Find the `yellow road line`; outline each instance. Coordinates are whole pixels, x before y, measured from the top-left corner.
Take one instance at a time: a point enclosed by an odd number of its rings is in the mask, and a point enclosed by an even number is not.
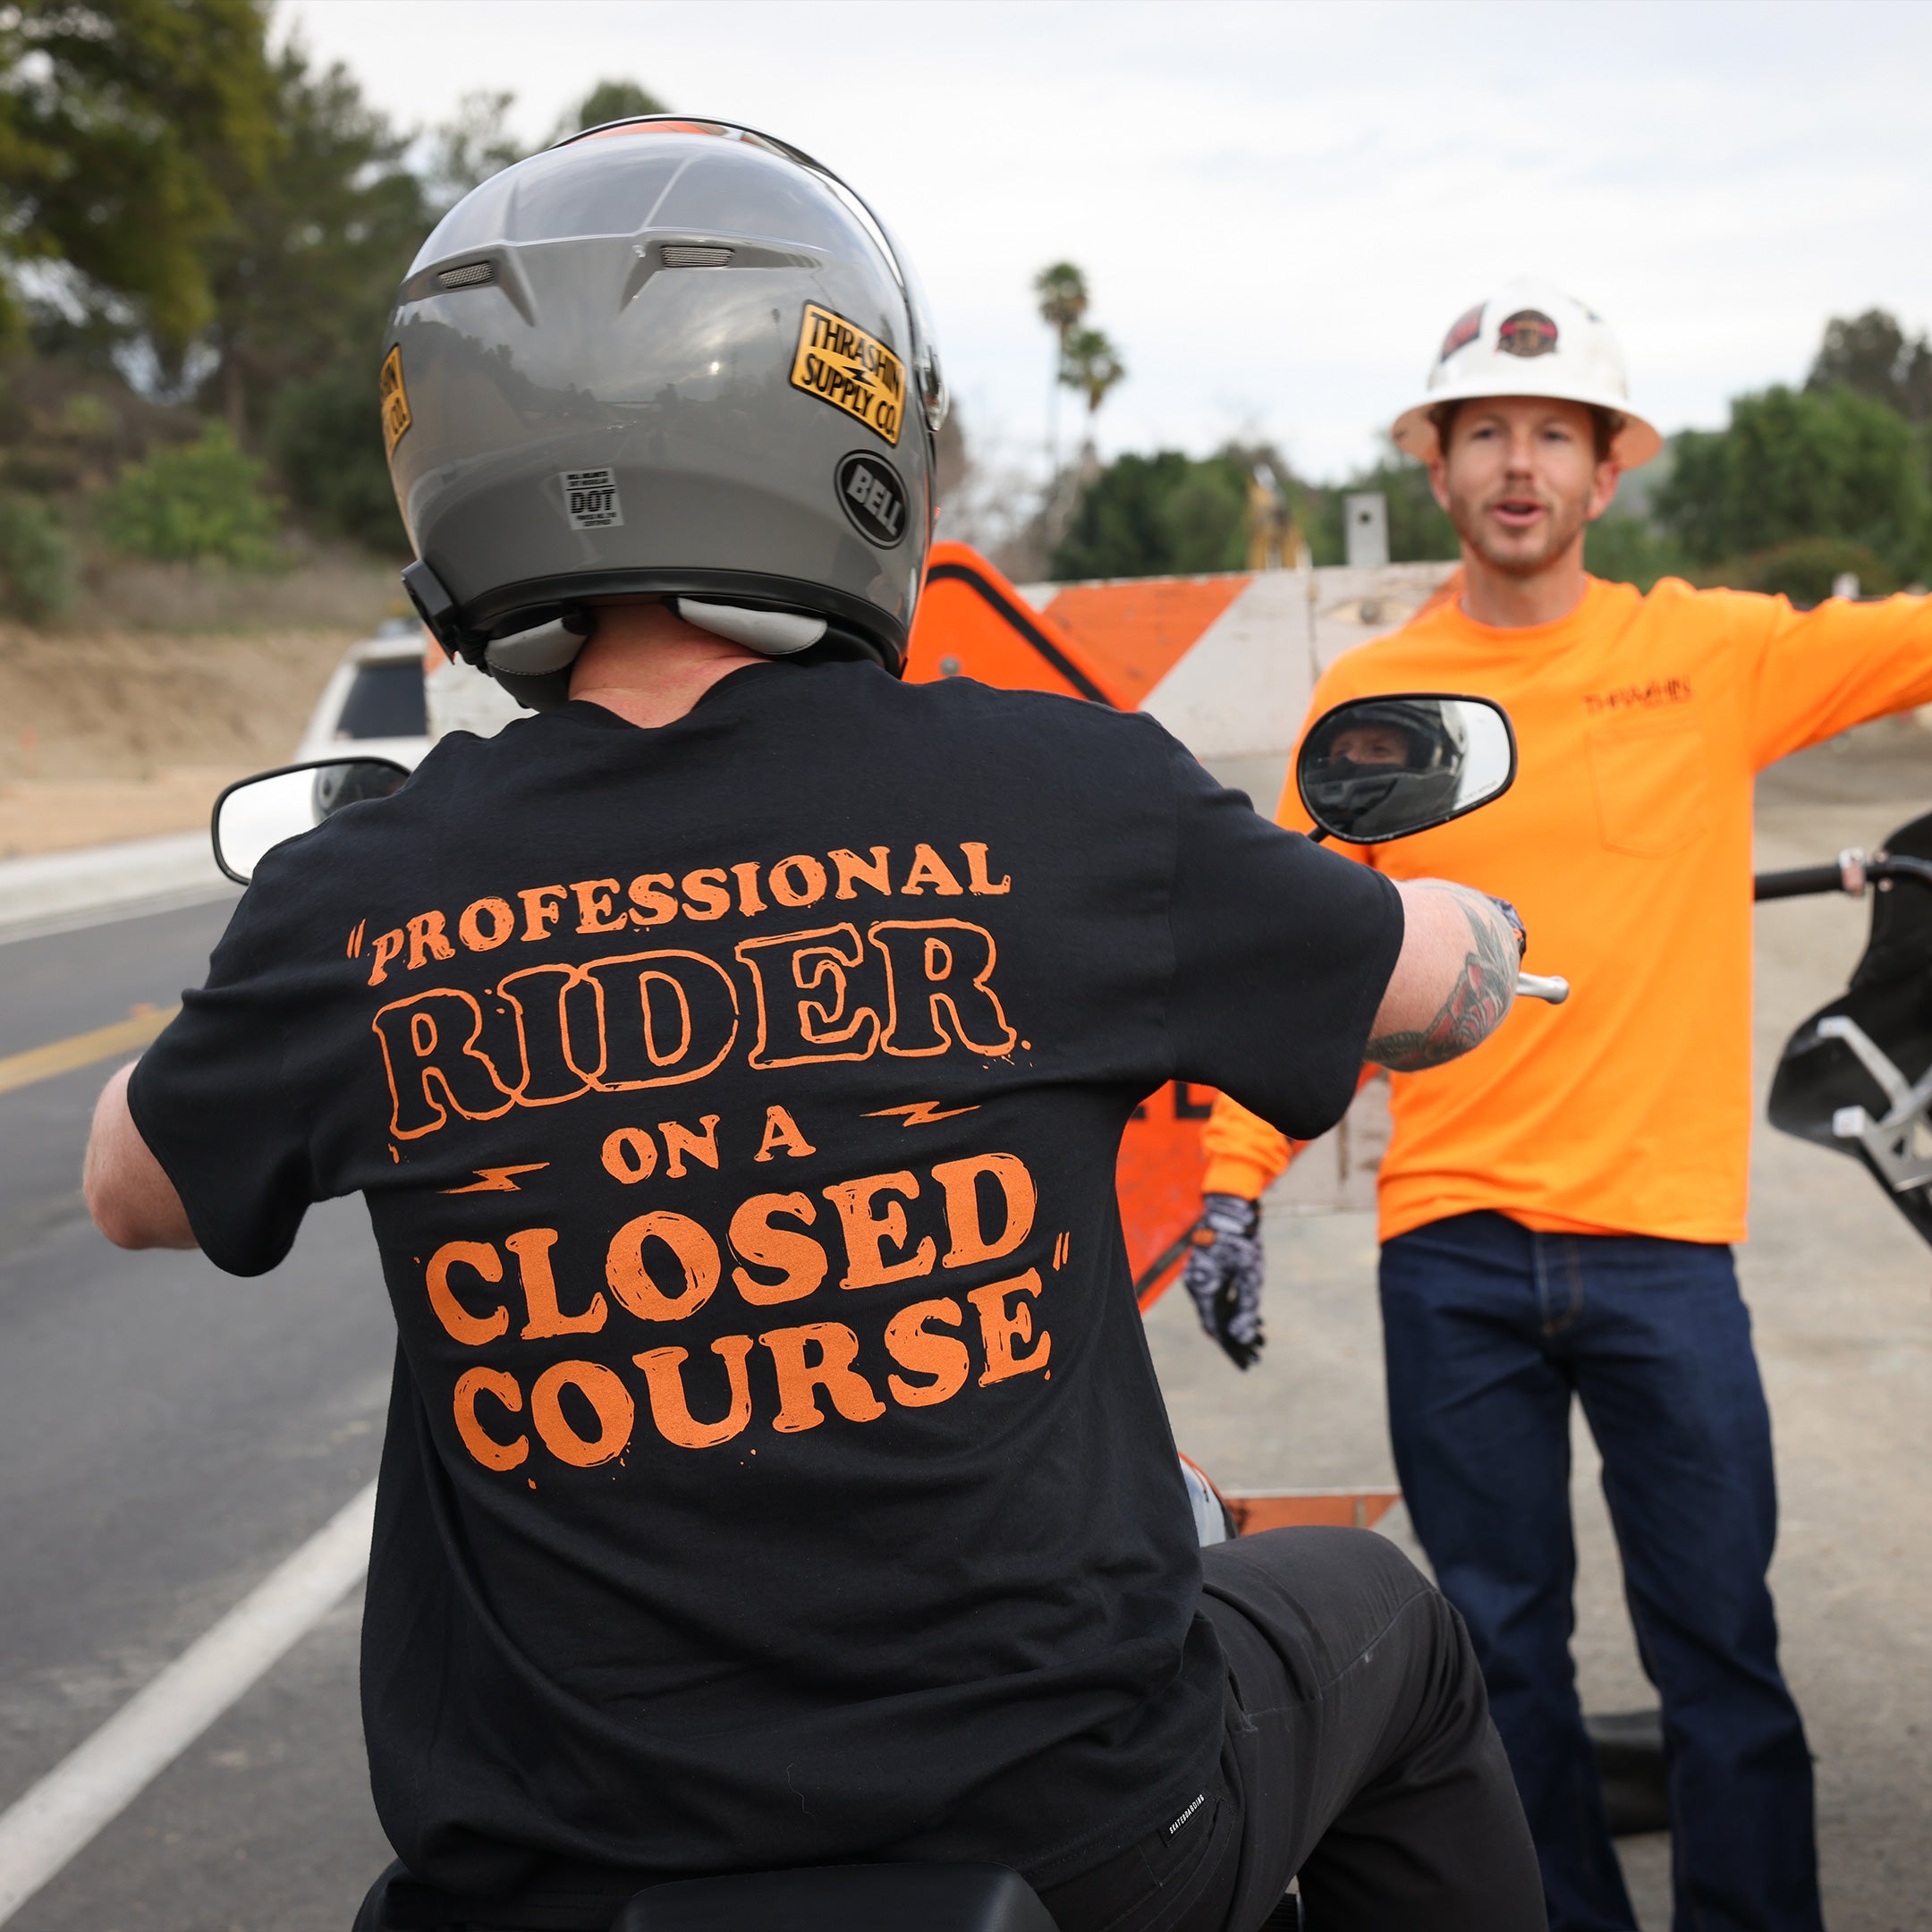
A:
[[[142,1047],[153,1040],[181,1009],[177,1007],[140,1013],[126,1020],[83,1032],[29,1051],[0,1058],[0,1094]]]

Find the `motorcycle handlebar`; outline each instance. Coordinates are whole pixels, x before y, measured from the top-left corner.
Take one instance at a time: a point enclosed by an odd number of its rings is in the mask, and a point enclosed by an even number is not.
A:
[[[1754,900],[1766,901],[1835,892],[1859,897],[1874,882],[1909,880],[1921,886],[1932,886],[1932,862],[1904,855],[1884,855],[1870,859],[1855,847],[1841,853],[1835,863],[1756,875],[1754,878]]]
[[[1835,863],[1755,875],[1754,899],[1759,902],[1846,891],[1846,886],[1842,865]]]

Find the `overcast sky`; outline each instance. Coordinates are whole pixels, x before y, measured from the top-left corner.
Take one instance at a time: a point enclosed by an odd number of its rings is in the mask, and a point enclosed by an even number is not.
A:
[[[785,137],[850,178],[893,224],[925,279],[969,436],[1018,450],[1043,441],[1051,358],[1029,284],[1049,260],[1076,260],[1131,372],[1100,415],[1101,448],[1213,447],[1235,433],[1274,437],[1303,475],[1331,478],[1373,456],[1377,431],[1415,394],[1449,322],[1511,274],[1549,273],[1613,322],[1632,369],[1632,400],[1666,430],[1722,423],[1728,395],[1804,373],[1827,316],[1886,306],[1915,329],[1932,322],[1932,4],[1552,0],[1144,4],[950,0],[282,0],[278,19],[321,58],[345,62],[374,100],[407,125],[442,119],[470,89],[514,89],[516,130],[533,143],[599,78],[635,78],[680,110],[735,118]],[[1083,404],[1066,395],[1061,428],[1070,437]]]

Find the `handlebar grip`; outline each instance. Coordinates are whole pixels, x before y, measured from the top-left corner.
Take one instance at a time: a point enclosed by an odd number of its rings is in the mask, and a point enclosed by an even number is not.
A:
[[[1520,972],[1516,983],[1516,997],[1535,997],[1555,1005],[1564,1004],[1570,995],[1571,987],[1567,979],[1555,976],[1540,976]]]
[[[1754,899],[1759,902],[1826,894],[1842,894],[1846,889],[1843,866],[1834,863],[1755,875],[1754,881]]]

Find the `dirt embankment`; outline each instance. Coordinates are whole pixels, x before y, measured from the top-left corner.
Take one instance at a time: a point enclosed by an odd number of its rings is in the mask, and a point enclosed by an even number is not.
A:
[[[0,859],[205,826],[215,793],[230,779],[288,758],[330,673],[350,644],[369,634],[395,601],[394,571],[360,565],[266,578],[208,575],[154,565],[121,572],[112,598],[95,598],[56,631],[0,623]]]

